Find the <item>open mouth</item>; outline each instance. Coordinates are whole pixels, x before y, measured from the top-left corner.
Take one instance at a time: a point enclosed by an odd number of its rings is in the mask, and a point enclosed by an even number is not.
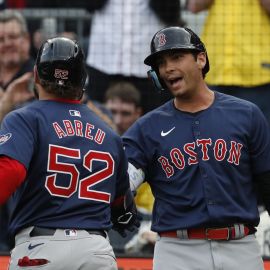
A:
[[[183,77],[176,77],[178,78],[169,79],[168,81],[171,87],[174,87],[178,85],[183,79]]]

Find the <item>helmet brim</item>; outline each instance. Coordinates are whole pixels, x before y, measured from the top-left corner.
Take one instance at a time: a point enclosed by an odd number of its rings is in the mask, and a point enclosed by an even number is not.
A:
[[[145,58],[144,63],[145,64],[154,68],[156,60],[156,59],[161,53],[168,52],[174,50],[192,50],[200,52],[204,52],[206,55],[206,64],[203,70],[204,70],[205,74],[210,70],[210,68],[208,56],[206,52],[198,49],[193,46],[187,47],[188,46],[183,47],[179,46],[180,47],[172,47],[165,49],[159,50],[161,51],[156,51],[156,52],[151,54]]]
[[[155,52],[151,54],[145,58],[144,63],[145,64],[149,66],[153,66],[155,63],[156,58],[162,53],[167,52],[174,50],[189,50],[202,51],[200,50],[194,46],[188,46],[184,45],[186,46],[180,46],[165,48],[164,47],[160,50],[158,50]]]

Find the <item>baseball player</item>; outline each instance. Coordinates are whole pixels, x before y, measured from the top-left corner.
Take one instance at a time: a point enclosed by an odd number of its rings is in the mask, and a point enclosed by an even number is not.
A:
[[[123,235],[126,229],[132,230],[134,225],[138,227],[137,212],[129,186],[129,181],[127,171],[127,162],[120,138],[85,105],[80,103],[86,76],[83,52],[77,43],[67,38],[54,38],[46,41],[39,50],[34,71],[37,93],[39,100],[21,109],[14,111],[7,115],[3,122],[0,132],[0,204],[13,194],[12,200],[15,206],[11,215],[10,230],[11,234],[15,235],[16,244],[11,253],[10,270],[36,267],[48,270],[72,269],[113,270],[117,269],[115,256],[107,236],[107,232],[112,226]]]
[[[168,27],[157,32],[151,42],[151,53],[143,62],[152,68],[149,74],[159,89],[167,89],[174,95],[173,99],[137,120],[124,135],[123,139],[126,153],[130,162],[129,166],[132,188],[136,189],[146,178],[149,183],[155,198],[152,222],[152,230],[158,233],[154,254],[154,270],[206,270],[263,270],[263,264],[259,247],[254,235],[255,229],[259,222],[259,218],[255,188],[255,183],[259,185],[268,213],[270,209],[270,129],[263,114],[256,105],[246,101],[210,90],[205,83],[204,78],[209,69],[209,60],[204,45],[198,36],[188,28]]]

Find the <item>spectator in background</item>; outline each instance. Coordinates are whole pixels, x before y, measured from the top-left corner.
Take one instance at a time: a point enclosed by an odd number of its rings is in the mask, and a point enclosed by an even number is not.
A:
[[[32,79],[32,72],[34,64],[34,60],[30,56],[30,41],[25,19],[23,18],[21,14],[13,10],[6,10],[0,14],[0,51],[3,56],[0,60],[0,76],[2,84],[2,87],[5,91],[0,92],[0,98],[2,93],[2,98],[0,101],[0,122],[7,113],[16,108],[25,105],[25,102],[32,101],[34,95],[33,91],[34,87]],[[106,122],[114,128],[112,120],[107,117],[105,113],[98,109],[98,106],[93,104],[89,101],[85,100],[86,103],[89,103],[89,107]],[[57,35],[59,36],[66,37],[74,40],[78,40],[75,32],[62,32]],[[11,82],[18,78],[20,83],[16,82],[17,87],[8,87]],[[39,42],[43,42],[43,38],[41,38]],[[20,77],[22,75],[27,72],[24,76]]]
[[[32,72],[34,64],[34,60],[30,58],[30,41],[26,21],[20,13],[14,10],[4,10],[0,12],[0,52],[1,56],[0,61],[0,85],[2,89],[6,89],[9,84],[15,79],[27,72]]]
[[[208,50],[208,55],[211,62],[211,70],[207,76],[206,81],[211,89],[215,90],[251,101],[257,104],[264,113],[270,123],[270,108],[269,104],[270,96],[270,0],[252,0],[248,1],[244,0],[188,0],[187,5],[188,10],[195,13],[208,9],[208,14],[203,28],[202,37]]]
[[[134,85],[128,82],[119,82],[109,87],[105,94],[105,105],[111,112],[113,116],[113,120],[117,128],[117,132],[121,135],[141,116],[142,112],[140,92]]]
[[[91,23],[87,63],[89,67],[89,83],[87,89],[87,93],[90,99],[97,100],[104,103],[104,95],[110,84],[122,80],[126,80],[134,84],[140,90],[142,97],[142,105],[144,113],[154,108],[164,101],[168,99],[168,94],[162,93],[162,99],[159,94],[153,87],[147,76],[147,70],[143,64],[143,60],[148,53],[149,49],[145,42],[155,32],[159,29],[168,25],[182,25],[184,24],[181,18],[180,1],[176,0],[165,1],[163,0],[106,0],[93,15]]]
[[[75,0],[25,0],[6,0],[8,8],[16,8],[51,9],[54,15],[57,9],[84,9],[91,13],[95,10],[101,7],[106,0],[90,0],[92,1],[79,0],[73,1]],[[30,18],[29,28],[32,35],[32,42],[31,55],[35,58],[38,50],[43,41],[51,37],[55,37],[57,32],[62,31],[62,27],[57,25],[57,21],[54,17],[55,15],[52,16],[48,16],[48,18],[32,19]],[[86,42],[79,40],[84,49],[87,48],[88,39],[89,35],[89,30],[90,24],[86,21],[82,24],[83,30],[83,35]],[[70,20],[66,18],[65,20],[65,31],[69,33],[74,32],[78,29],[74,20]],[[58,25],[62,25],[61,23]]]
[[[33,99],[34,95],[32,91],[29,91],[29,88],[32,76],[32,72],[34,64],[34,60],[30,58],[29,54],[30,46],[29,33],[28,33],[26,21],[20,13],[14,10],[7,10],[7,9],[0,12],[0,90],[1,93],[0,98],[0,122],[6,114],[12,110]],[[9,209],[13,206],[9,203],[8,203],[0,208],[0,250],[8,252],[13,245],[13,241],[7,237],[7,226]],[[11,87],[13,82],[19,80],[19,87]]]
[[[139,253],[137,252],[152,253],[153,251],[156,234],[150,230],[151,216],[154,200],[149,183],[144,183],[137,191],[135,199],[136,206],[143,219],[139,231],[128,233],[127,238],[120,238],[114,231],[110,231],[109,234],[112,245],[116,252]],[[113,122],[115,123],[117,132],[121,135],[142,115],[141,98],[140,92],[132,83],[124,81],[119,81],[108,88],[105,94],[105,107],[111,111],[113,118]]]
[[[32,74],[28,74],[25,78],[25,83],[21,84],[21,88],[16,87],[11,90],[7,90],[9,85],[15,80],[27,73],[32,73],[34,64],[34,60],[30,56],[30,39],[26,21],[22,15],[18,11],[6,9],[0,12],[0,56],[1,54],[0,63],[0,87],[2,91],[2,96],[0,102],[0,122],[7,113],[16,108],[33,99],[34,98],[33,87],[31,83]]]

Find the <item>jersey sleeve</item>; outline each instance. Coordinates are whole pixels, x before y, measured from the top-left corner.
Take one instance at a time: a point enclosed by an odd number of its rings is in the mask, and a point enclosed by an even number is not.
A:
[[[253,175],[255,175],[270,171],[270,127],[266,119],[261,111],[258,107],[254,105],[253,107],[251,124],[250,141],[250,154],[252,171]]]
[[[142,133],[141,127],[139,123],[137,122],[133,124],[123,136],[122,138],[125,151],[129,162],[134,165],[137,169],[142,169],[144,172],[147,166],[148,155],[151,154],[151,151],[147,149],[148,147],[146,143],[145,144],[145,139]]]
[[[125,194],[126,192],[130,187],[128,173],[128,165],[127,158],[123,149],[121,141],[119,141],[119,166],[115,169],[117,170],[116,191],[115,198],[117,198]]]
[[[33,121],[26,117],[25,118],[23,113],[19,113],[22,111],[18,110],[12,112],[5,117],[2,123],[0,133],[0,155],[4,155],[9,157],[18,161],[24,165],[27,170],[28,168],[34,151],[34,147],[36,142],[35,135],[35,127]]]
[[[6,202],[9,197],[11,196],[24,180],[26,175],[26,170],[24,166],[19,162],[13,159],[4,156],[0,156],[0,191],[1,189],[0,196],[0,205]]]

